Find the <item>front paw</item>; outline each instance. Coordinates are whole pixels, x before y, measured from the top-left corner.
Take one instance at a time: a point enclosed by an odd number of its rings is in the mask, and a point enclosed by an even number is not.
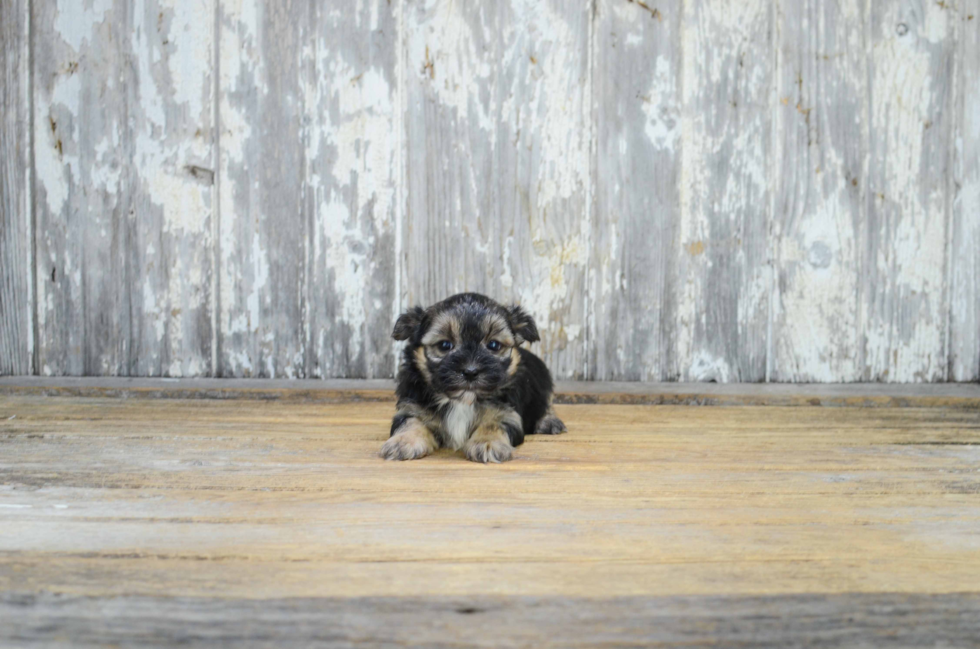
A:
[[[490,432],[477,432],[466,444],[464,450],[465,456],[472,461],[482,463],[500,463],[510,460],[513,452],[513,448],[506,434],[502,431],[497,430]]]
[[[384,443],[379,454],[384,460],[411,460],[423,457],[431,453],[436,447],[435,441],[430,431],[419,424],[396,433]]]
[[[563,422],[556,416],[552,415],[547,415],[539,421],[535,429],[535,433],[538,434],[553,435],[567,432],[567,429]]]

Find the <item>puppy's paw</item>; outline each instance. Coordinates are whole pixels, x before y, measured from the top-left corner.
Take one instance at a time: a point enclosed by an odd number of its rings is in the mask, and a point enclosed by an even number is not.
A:
[[[542,418],[537,424],[535,430],[535,434],[552,435],[561,434],[567,432],[567,429],[563,422],[556,416],[552,414],[549,414]]]
[[[414,424],[407,427],[398,432],[384,443],[379,454],[384,460],[411,460],[421,458],[431,453],[436,447],[435,439],[430,431],[421,424]]]
[[[500,463],[510,460],[513,452],[513,448],[507,436],[502,430],[480,430],[469,439],[464,447],[465,456],[471,461],[483,463]]]

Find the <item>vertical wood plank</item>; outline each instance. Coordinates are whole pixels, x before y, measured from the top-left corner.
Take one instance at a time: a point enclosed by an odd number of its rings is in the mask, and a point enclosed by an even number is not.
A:
[[[32,373],[33,337],[31,275],[30,135],[29,64],[29,12],[27,0],[0,0],[0,114],[0,375],[23,375]]]
[[[306,332],[304,324],[307,292],[307,246],[313,209],[312,195],[305,191],[308,165],[305,118],[315,109],[308,94],[313,80],[309,78],[314,56],[310,35],[315,16],[313,3],[297,0],[269,3],[258,0],[231,0],[220,4],[219,87],[220,132],[219,343],[218,375],[228,377],[301,377],[306,375]]]
[[[592,284],[594,327],[589,353],[591,377],[600,380],[662,380],[670,375],[666,362],[673,332],[667,311],[672,305],[669,282],[680,216],[678,188],[681,142],[680,106],[681,54],[680,48],[681,0],[643,4],[618,0],[602,0],[597,4],[593,82],[594,109],[596,113],[595,216],[593,227]]]
[[[907,382],[943,380],[946,370],[945,336],[947,319],[946,238],[951,199],[947,190],[950,132],[952,123],[951,76],[955,44],[950,32],[954,13],[952,3],[914,2],[907,0],[875,0],[871,20],[872,51],[870,149],[870,192],[863,294],[863,326],[866,364],[863,380]]]
[[[839,3],[822,0],[803,0],[779,4],[779,69],[775,132],[774,190],[776,194],[773,232],[777,275],[773,304],[771,380],[790,382],[844,382],[860,380],[864,368],[861,315],[861,279],[866,266],[863,254],[867,217],[868,95],[867,4],[854,0]]]
[[[213,41],[212,4],[159,0],[68,2],[64,0],[37,0],[33,3],[34,49],[34,129],[36,181],[39,366],[43,374],[196,376],[210,371],[210,230],[212,177],[210,53]]]
[[[522,303],[537,320],[543,341],[536,348],[559,378],[581,377],[584,373],[586,324],[585,286],[591,236],[587,203],[590,179],[589,56],[591,1],[530,3],[523,0],[492,3],[429,0],[406,4],[405,31],[407,204],[402,246],[403,304],[430,303],[461,291],[481,291],[501,301]]]
[[[950,330],[948,379],[954,381],[975,381],[980,379],[980,0],[963,0],[957,5],[958,13],[952,18],[958,21],[958,84],[953,143],[955,150],[954,185],[955,191],[950,236]]]
[[[314,4],[316,8],[315,31],[309,44],[315,54],[307,94],[313,98],[304,118],[307,125],[306,146],[309,167],[306,191],[313,210],[308,255],[310,293],[308,297],[309,355],[308,376],[366,378],[392,376],[394,366],[391,352],[392,306],[395,295],[395,220],[398,134],[394,128],[399,107],[397,71],[397,7],[387,0],[373,0],[356,4],[343,0]]]
[[[666,351],[669,379],[704,381],[758,381],[765,380],[771,280],[768,238],[770,219],[769,161],[773,72],[771,3],[761,0],[731,0],[712,2],[685,0],[682,27],[682,54],[681,166],[679,188],[681,211],[673,258],[670,313],[673,348]]]

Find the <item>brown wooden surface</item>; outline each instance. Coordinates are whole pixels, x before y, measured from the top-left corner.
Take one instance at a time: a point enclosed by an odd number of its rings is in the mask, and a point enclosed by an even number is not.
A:
[[[570,434],[529,439],[504,466],[479,466],[447,451],[414,463],[384,463],[376,457],[394,407],[389,404],[326,404],[244,401],[49,398],[8,394],[0,401],[0,644],[79,642],[160,643],[220,641],[274,644],[278,633],[292,645],[318,639],[339,646],[435,644],[456,638],[457,644],[543,646],[534,629],[553,629],[548,642],[584,646],[692,642],[727,645],[768,629],[775,647],[827,633],[828,641],[849,646],[887,637],[904,647],[943,642],[960,647],[976,636],[980,551],[980,415],[976,408],[698,408],[667,406],[558,405]]]
[[[103,598],[47,594],[0,596],[0,618],[8,625],[0,634],[8,647],[151,646],[264,647],[322,646],[337,647],[573,647],[770,647],[777,649],[800,647],[975,647],[980,631],[980,596],[959,594],[921,595],[892,593],[827,595],[630,597],[613,599],[502,597],[229,599],[149,597]]]

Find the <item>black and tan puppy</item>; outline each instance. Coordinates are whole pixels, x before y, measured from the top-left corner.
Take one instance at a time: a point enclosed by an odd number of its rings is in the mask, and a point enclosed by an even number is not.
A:
[[[482,463],[507,461],[528,434],[559,434],[567,429],[551,408],[553,383],[547,367],[538,357],[519,345],[540,340],[534,320],[519,307],[506,308],[482,295],[467,293],[453,296],[426,309],[416,307],[399,316],[392,335],[395,340],[408,340],[397,379],[397,412],[392,423],[390,436],[381,449],[381,456],[390,460],[409,460],[423,457],[439,447],[462,449],[468,459]]]

